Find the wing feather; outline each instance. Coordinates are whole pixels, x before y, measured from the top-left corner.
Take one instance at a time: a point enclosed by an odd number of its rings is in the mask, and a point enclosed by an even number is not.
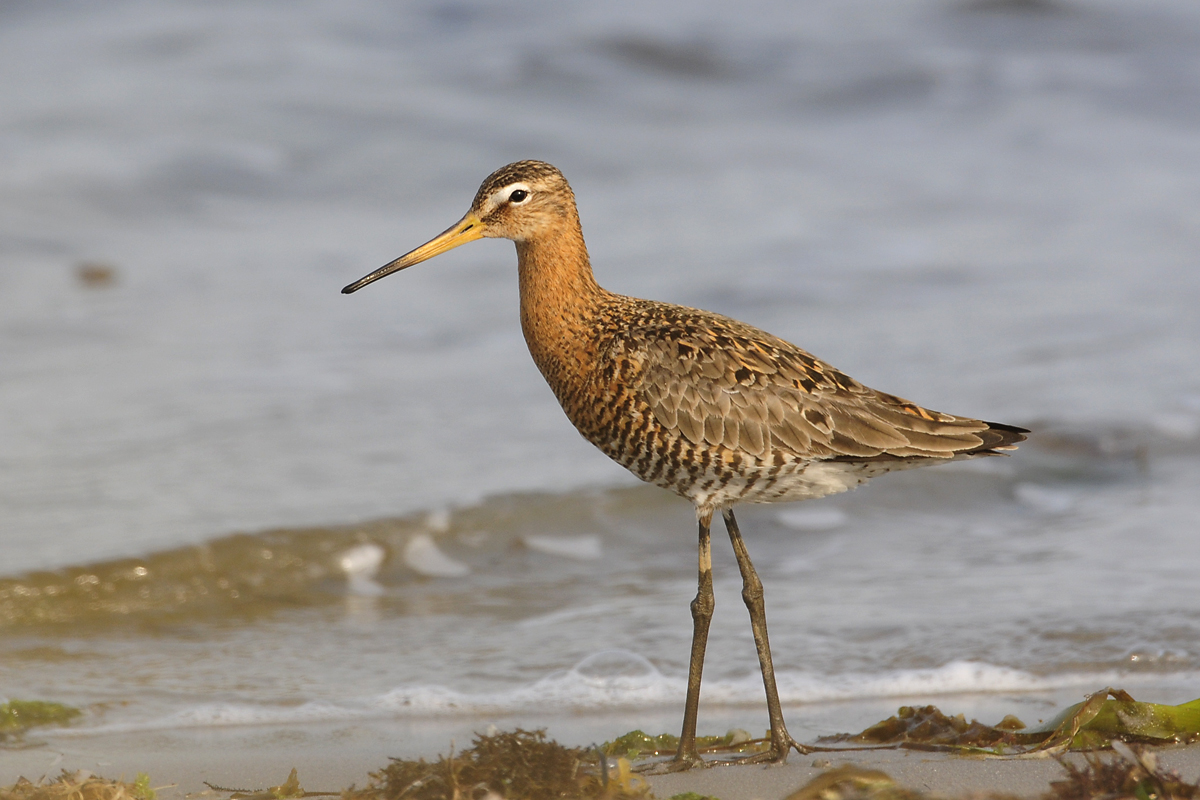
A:
[[[955,454],[989,451],[989,442],[1009,443],[1013,436],[980,435],[992,431],[988,423],[927,410],[899,397],[870,389],[797,347],[750,326],[722,316],[680,307],[667,307],[674,315],[664,320],[659,303],[654,306],[659,316],[647,318],[639,328],[628,332],[624,346],[639,366],[634,376],[636,389],[660,425],[680,433],[694,445],[718,445],[763,459],[778,450],[800,458],[856,460],[895,457],[952,458]]]
[[[742,418],[738,424],[742,449],[755,457],[762,457],[766,451],[767,438],[764,434],[763,426],[757,421],[750,419]]]
[[[689,441],[695,445],[700,445],[703,441],[703,426],[692,414],[690,409],[680,408],[677,413],[677,428],[684,436]]]
[[[711,444],[721,444],[725,435],[725,419],[717,413],[709,413],[705,418],[704,427],[704,439]],[[736,427],[736,420],[730,420],[732,427]],[[715,412],[715,408],[710,411]]]

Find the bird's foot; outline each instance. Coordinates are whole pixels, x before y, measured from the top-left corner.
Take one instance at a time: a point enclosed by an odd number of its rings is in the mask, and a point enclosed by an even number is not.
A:
[[[796,741],[789,735],[785,733],[782,751],[782,758],[786,758],[787,754],[794,748],[799,755],[807,755],[817,751],[817,748],[804,745]]]
[[[724,758],[718,763],[739,764],[784,764],[790,752],[793,748],[801,755],[806,755],[816,750],[800,743],[785,733],[777,743],[774,739],[769,749],[765,751],[735,755]]]

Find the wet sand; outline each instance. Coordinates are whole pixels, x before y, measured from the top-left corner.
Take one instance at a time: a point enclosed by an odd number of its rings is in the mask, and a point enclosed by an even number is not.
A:
[[[295,766],[304,790],[333,791],[369,782],[369,773],[387,766],[389,756],[415,757],[445,750],[449,738],[456,738],[460,747],[469,744],[471,721],[461,720],[454,724],[413,722],[412,735],[423,735],[437,744],[418,753],[397,746],[393,723],[165,730],[149,732],[57,736],[41,745],[20,750],[0,750],[0,785],[10,785],[18,778],[54,777],[62,770],[86,769],[106,777],[131,779],[139,772],[149,773],[153,787],[175,784],[158,795],[165,800],[210,791],[203,782],[235,789],[259,789],[282,783]],[[902,786],[951,797],[989,790],[1036,798],[1066,774],[1053,759],[988,759],[913,751],[877,750],[791,757],[785,766],[727,766],[649,778],[654,795],[663,799],[685,791],[729,800],[773,800],[784,797],[832,766],[851,764],[888,773]],[[1200,744],[1158,749],[1160,762],[1192,782],[1200,778]]]

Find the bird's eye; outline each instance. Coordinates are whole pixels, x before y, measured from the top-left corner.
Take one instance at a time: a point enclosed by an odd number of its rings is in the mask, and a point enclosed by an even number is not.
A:
[[[511,193],[508,199],[509,203],[518,204],[524,202],[529,196],[529,192],[522,189],[517,189]]]

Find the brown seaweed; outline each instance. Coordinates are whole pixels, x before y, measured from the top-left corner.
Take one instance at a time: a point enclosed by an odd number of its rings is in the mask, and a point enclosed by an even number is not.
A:
[[[493,796],[526,800],[556,800],[560,798],[640,798],[649,796],[648,785],[638,776],[631,774],[628,761],[620,758],[614,771],[592,751],[581,748],[569,748],[546,738],[544,730],[528,731],[519,729],[489,736],[477,735],[472,748],[440,757],[435,761],[396,759],[382,771],[372,774],[370,784],[362,790],[347,790],[345,800],[479,800]]]

